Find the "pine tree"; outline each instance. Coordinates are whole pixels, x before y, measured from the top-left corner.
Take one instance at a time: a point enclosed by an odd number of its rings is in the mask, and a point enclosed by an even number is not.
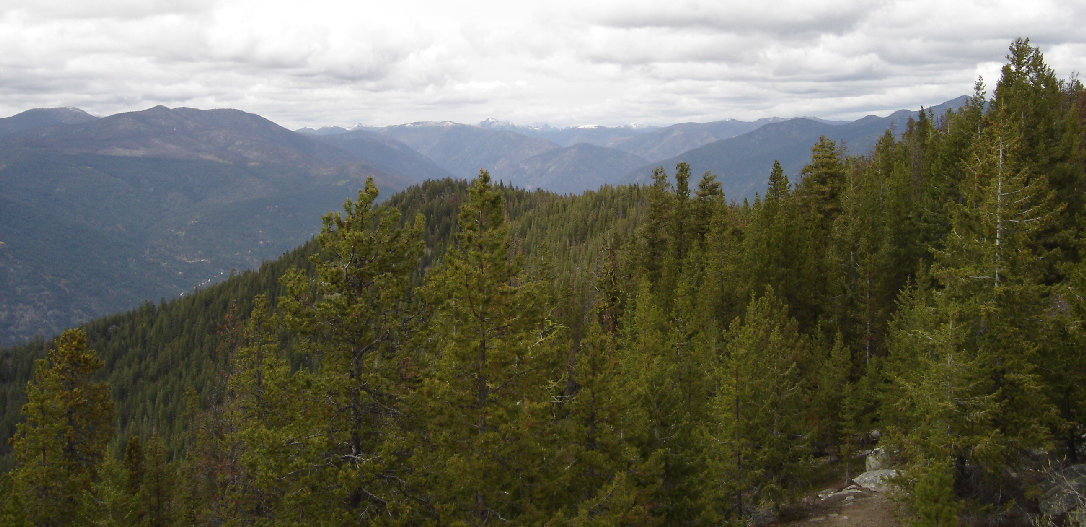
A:
[[[672,522],[686,522],[696,518],[698,503],[696,476],[702,461],[701,443],[694,424],[704,420],[710,381],[708,354],[714,350],[703,339],[695,304],[696,283],[700,283],[700,272],[676,273],[682,280],[678,292],[668,291],[676,305],[670,319],[658,304],[649,281],[642,279],[622,327],[618,344],[619,374],[631,406],[627,412],[642,424],[627,432],[631,443],[639,449],[641,460],[659,459],[663,463],[659,486],[655,491],[654,507],[659,517]],[[697,251],[693,251],[688,260],[701,262]]]
[[[1073,246],[1079,227],[1079,220],[1086,211],[1086,169],[1086,146],[1081,116],[1077,115],[1074,100],[1082,90],[1077,81],[1061,82],[1045,61],[1040,49],[1032,45],[1028,39],[1018,38],[1011,44],[990,104],[992,112],[1014,129],[1021,138],[1016,155],[1033,173],[1045,176],[1056,197],[1065,207],[1047,228],[1037,233],[1038,248],[1051,261],[1072,260],[1078,256],[1066,249]],[[1067,271],[1057,269],[1046,269],[1050,282]]]
[[[90,376],[104,365],[93,350],[88,350],[84,332],[74,329],[63,332],[55,341],[46,358],[37,361],[33,380],[28,383],[26,392],[28,401],[21,409],[26,421],[18,425],[12,444],[17,462],[12,478],[13,499],[21,503],[27,521],[35,525],[58,525],[70,523],[81,515],[81,506],[98,476],[98,468],[105,457],[107,444],[112,435],[113,403],[110,398],[108,385],[91,381]]]
[[[639,269],[653,285],[662,284],[662,280],[667,272],[664,262],[670,260],[674,239],[674,208],[675,194],[666,172],[662,167],[657,167],[652,173],[652,184],[648,189],[647,218],[638,228],[634,246],[634,261]]]
[[[548,321],[540,290],[543,284],[524,280],[521,259],[509,253],[511,242],[502,196],[486,171],[479,172],[459,213],[454,245],[447,252],[441,268],[429,274],[422,294],[435,309],[423,337],[433,362],[413,405],[423,424],[424,445],[417,452],[415,463],[431,472],[422,482],[438,521],[479,525],[500,520],[531,523],[551,515],[543,510],[550,502],[547,498],[553,434],[548,413],[557,355],[553,344],[555,329]]]
[[[846,174],[842,147],[827,137],[821,136],[816,144],[811,147],[811,161],[801,171],[802,178],[797,187],[796,194],[811,221],[815,223],[818,231],[825,234],[841,209],[840,197],[845,185]]]
[[[692,205],[692,233],[697,243],[703,247],[705,244],[716,218],[724,213],[726,205],[725,198],[721,185],[716,176],[706,170],[699,182]]]
[[[555,475],[569,479],[565,496],[570,505],[555,520],[556,524],[585,525],[605,525],[626,524],[651,525],[663,520],[654,504],[663,474],[662,455],[643,459],[637,444],[643,440],[647,427],[646,414],[631,395],[629,382],[625,374],[631,365],[623,363],[618,351],[615,335],[605,331],[597,321],[593,321],[581,342],[570,375],[578,387],[563,407],[567,414],[562,422],[562,447],[569,468]]]
[[[712,415],[705,431],[708,446],[705,478],[706,520],[716,522],[726,519],[742,519],[762,508],[779,509],[800,487],[804,477],[809,439],[802,421],[804,402],[800,364],[807,352],[807,341],[798,333],[796,322],[787,315],[786,307],[770,291],[761,297],[752,299],[743,317],[735,320],[728,330],[723,362],[717,372],[720,388],[711,401]]]
[[[1032,236],[1049,223],[1059,210],[1042,178],[1023,167],[1016,155],[1020,138],[1006,122],[998,118],[987,125],[984,134],[974,143],[961,185],[962,204],[951,208],[951,231],[930,270],[937,287],[917,290],[905,297],[892,329],[890,378],[902,396],[888,402],[890,419],[898,423],[897,443],[917,466],[951,464],[957,496],[997,504],[1014,494],[1016,482],[1007,479],[1005,470],[1019,466],[1026,451],[1047,446],[1047,431],[1056,414],[1046,397],[1038,370],[1039,352],[1050,343],[1044,323],[1050,292],[1038,271],[1042,262],[1031,249]]]
[[[1081,260],[1073,269],[1068,280],[1058,286],[1057,295],[1060,299],[1066,299],[1070,309],[1055,320],[1052,338],[1055,344],[1048,347],[1042,358],[1042,374],[1062,420],[1054,433],[1062,440],[1064,453],[1070,462],[1079,462],[1086,457],[1086,449],[1082,446],[1086,435],[1086,405],[1081,404],[1086,398],[1086,363],[1082,351],[1086,345],[1086,261]]]
[[[403,515],[402,481],[406,452],[398,442],[406,392],[402,368],[411,361],[402,348],[413,315],[409,312],[408,285],[422,252],[422,217],[403,227],[398,210],[376,206],[378,190],[370,179],[354,201],[346,201],[343,213],[330,213],[323,218],[324,227],[316,239],[321,251],[312,257],[315,277],[295,270],[283,277],[288,293],[278,301],[284,327],[298,339],[297,352],[309,366],[294,373],[285,387],[300,390],[296,395],[306,406],[268,409],[291,417],[296,437],[284,436],[279,441],[300,446],[291,459],[301,465],[279,474],[287,494],[281,512],[324,521],[364,522]]]
[[[811,234],[803,221],[800,196],[793,191],[780,163],[775,161],[770,173],[765,199],[756,201],[750,212],[751,220],[744,230],[742,240],[742,266],[738,269],[744,276],[744,281],[737,297],[739,306],[745,305],[751,296],[760,295],[768,286],[790,306],[807,305],[811,292],[819,289],[824,278],[809,281],[810,267],[822,260],[812,262],[812,255],[821,255],[825,249],[825,242],[817,243],[810,238]],[[803,311],[810,314],[802,323],[813,326],[815,305]],[[812,245],[818,245],[817,253],[810,250]]]
[[[124,521],[127,525],[157,527],[172,525],[176,518],[177,481],[172,468],[167,461],[164,445],[157,435],[152,435],[145,450],[137,437],[132,436],[126,445],[124,457],[124,466],[127,477],[124,487],[126,515]]]
[[[320,462],[318,446],[322,438],[311,433],[311,422],[320,409],[304,389],[313,385],[310,373],[303,369],[292,372],[282,347],[280,325],[273,317],[266,298],[260,295],[255,298],[240,347],[233,352],[228,376],[221,438],[216,438],[214,448],[226,449],[226,453],[212,452],[212,460],[223,460],[221,478],[209,481],[210,491],[216,499],[195,511],[196,517],[228,522],[273,522],[289,518],[307,518],[315,507],[308,482],[296,476],[313,474],[313,466]]]

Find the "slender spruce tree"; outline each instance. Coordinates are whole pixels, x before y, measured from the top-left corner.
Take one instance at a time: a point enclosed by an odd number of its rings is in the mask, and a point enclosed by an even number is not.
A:
[[[1062,206],[1052,198],[1043,176],[1032,173],[1017,155],[1021,137],[997,114],[972,147],[961,182],[962,203],[950,208],[951,229],[930,270],[934,287],[916,289],[904,297],[890,336],[891,363],[888,373],[897,394],[886,406],[891,422],[896,422],[896,442],[916,469],[910,484],[914,491],[944,480],[946,467],[950,467],[956,499],[1001,506],[1021,491],[1007,471],[1019,468],[1030,450],[1049,446],[1048,431],[1055,420],[1055,409],[1045,393],[1039,359],[1052,343],[1046,324],[1052,290],[1043,282],[1042,261],[1033,249],[1033,236],[1052,222]],[[930,504],[914,503],[919,512]]]
[[[291,272],[284,278],[288,292],[278,303],[285,326],[298,340],[297,350],[311,365],[302,395],[310,407],[295,417],[299,426],[306,426],[310,465],[306,471],[290,475],[303,488],[308,488],[307,503],[293,502],[301,510],[311,507],[315,519],[362,523],[405,514],[403,481],[407,451],[400,439],[407,389],[404,367],[412,361],[404,347],[414,320],[409,299],[410,279],[422,254],[422,217],[403,225],[398,209],[377,206],[378,189],[370,178],[355,200],[347,200],[342,213],[330,213],[323,218],[323,227],[316,239],[321,251],[312,257],[314,276]]]
[[[26,420],[18,425],[12,444],[17,464],[12,476],[12,503],[20,504],[22,520],[34,525],[60,525],[89,520],[95,513],[86,506],[88,495],[98,478],[98,469],[106,455],[106,447],[113,430],[113,405],[107,384],[92,381],[91,376],[104,365],[93,350],[88,350],[85,334],[81,330],[73,329],[64,332],[56,339],[46,358],[36,361],[33,380],[26,385],[27,402],[21,410]]]
[[[422,294],[434,311],[420,340],[429,350],[429,368],[412,407],[422,421],[423,445],[416,452],[415,465],[426,468],[419,484],[428,491],[427,503],[436,522],[480,525],[502,521],[533,524],[550,516],[548,493],[552,470],[558,470],[552,450],[555,431],[549,416],[551,397],[559,379],[550,378],[557,370],[556,328],[547,320],[540,282],[526,280],[521,258],[511,253],[511,241],[502,194],[484,170],[473,180],[467,200],[459,210],[455,240],[438,269],[429,274]]]

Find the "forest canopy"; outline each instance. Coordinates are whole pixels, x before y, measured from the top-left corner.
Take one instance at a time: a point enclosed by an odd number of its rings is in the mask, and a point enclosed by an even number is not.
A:
[[[792,181],[779,164],[767,168],[767,190],[752,202],[735,203],[722,193],[718,174],[692,175],[688,165],[656,169],[650,185],[606,187],[574,197],[507,188],[484,169],[472,182],[430,180],[380,202],[373,181],[324,220],[320,235],[284,258],[182,299],[98,320],[55,340],[0,351],[4,434],[14,439],[1,449],[0,522],[6,525],[97,524],[513,524],[600,525],[740,524],[780,512],[817,486],[854,475],[859,453],[878,442],[897,468],[907,507],[918,525],[953,525],[1035,514],[1043,469],[1086,458],[1086,266],[1082,257],[1086,183],[1086,100],[1081,82],[1057,78],[1037,47],[1016,39],[990,96],[981,80],[964,107],[938,116],[923,110],[901,131],[889,130],[868,155],[846,157],[843,146],[825,137],[812,146],[810,162]]]

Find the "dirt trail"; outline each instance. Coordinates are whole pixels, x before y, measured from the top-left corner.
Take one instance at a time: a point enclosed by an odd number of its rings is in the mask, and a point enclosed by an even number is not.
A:
[[[788,520],[780,524],[784,526],[860,527],[899,527],[905,524],[899,517],[899,506],[882,493],[862,487],[852,486],[822,499],[818,496],[811,496],[805,501],[803,506],[790,512]]]

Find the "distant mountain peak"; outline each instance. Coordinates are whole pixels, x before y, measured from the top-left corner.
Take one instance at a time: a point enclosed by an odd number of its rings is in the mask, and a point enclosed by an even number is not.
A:
[[[483,128],[503,130],[515,129],[518,127],[513,123],[508,121],[504,121],[491,117],[490,117],[478,123],[478,126]]]
[[[415,122],[403,124],[397,126],[420,128],[424,127],[445,128],[460,126],[466,126],[452,121],[417,121]]]
[[[0,136],[4,136],[52,126],[81,124],[99,119],[78,108],[69,107],[61,108],[36,108],[28,110],[7,118],[0,118]]]
[[[326,126],[318,129],[314,129],[310,127],[303,127],[294,131],[298,133],[308,135],[316,135],[320,136],[327,135],[335,135],[347,133],[352,131],[339,126]],[[363,130],[363,127],[359,126],[354,129],[358,130]]]

